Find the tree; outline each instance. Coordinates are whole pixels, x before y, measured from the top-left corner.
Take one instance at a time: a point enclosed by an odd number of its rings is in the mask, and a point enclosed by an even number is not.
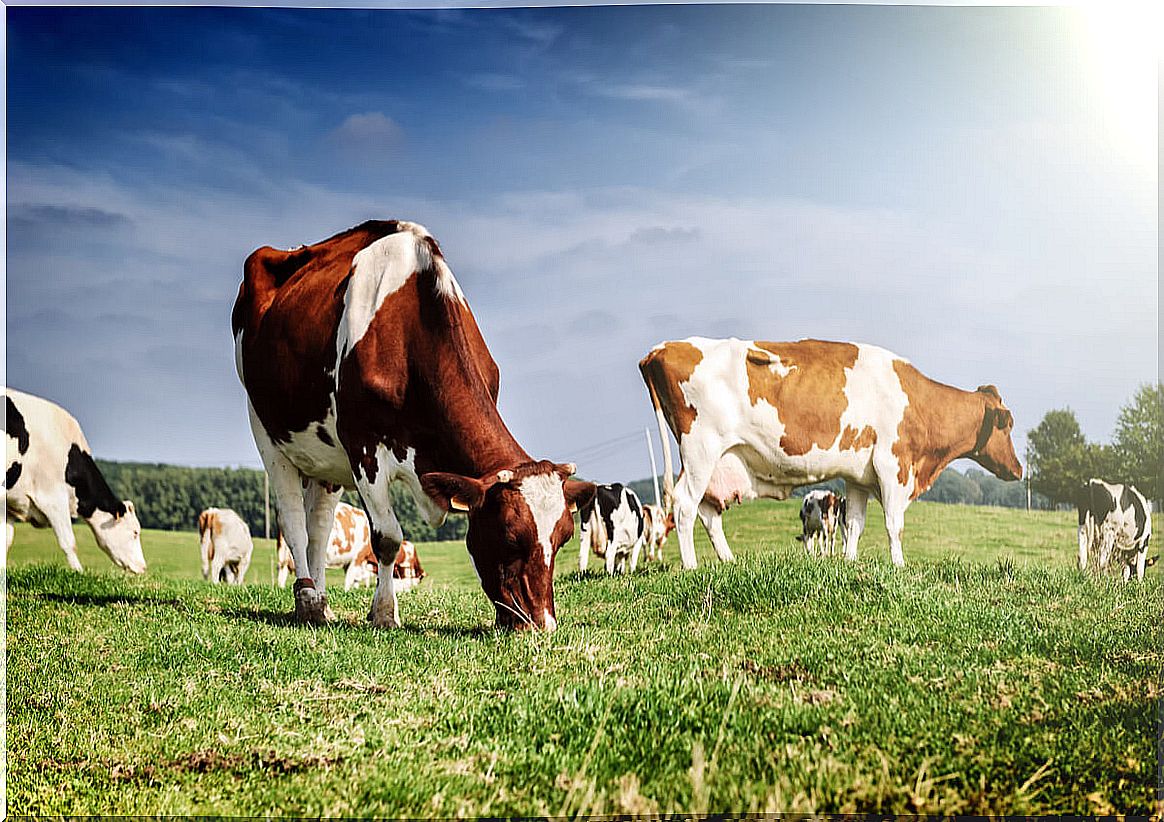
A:
[[[1164,386],[1158,382],[1141,385],[1132,399],[1121,410],[1117,421],[1114,439],[1114,449],[1117,465],[1114,475],[1118,480],[1133,483],[1148,499],[1158,500],[1164,497],[1161,486],[1161,472],[1164,459]]]
[[[1029,464],[1034,489],[1056,503],[1068,503],[1075,499],[1076,491],[1089,477],[1102,475],[1108,458],[1108,450],[1102,446],[1087,443],[1073,411],[1067,408],[1048,412],[1036,428],[1028,432]]]

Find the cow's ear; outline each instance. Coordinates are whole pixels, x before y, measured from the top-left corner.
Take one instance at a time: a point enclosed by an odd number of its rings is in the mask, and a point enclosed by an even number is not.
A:
[[[126,511],[131,514],[136,514],[134,505],[131,500],[124,500],[123,503]]]
[[[428,496],[444,510],[471,511],[479,506],[484,496],[485,486],[479,479],[450,473],[432,472],[419,477],[422,487]]]
[[[572,480],[566,480],[563,487],[566,500],[571,512],[575,512],[579,508],[584,508],[593,501],[597,488],[594,483]]]
[[[1010,411],[1004,408],[1000,408],[997,413],[995,427],[999,429],[1003,429],[1013,425],[1013,416]]]

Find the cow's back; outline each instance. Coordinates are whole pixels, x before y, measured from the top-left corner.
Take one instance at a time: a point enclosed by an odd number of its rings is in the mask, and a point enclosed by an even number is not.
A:
[[[9,388],[5,390],[6,474],[5,487],[9,510],[19,514],[26,512],[29,495],[56,491],[65,481],[70,459],[91,461],[89,445],[76,419],[63,408],[47,400]]]

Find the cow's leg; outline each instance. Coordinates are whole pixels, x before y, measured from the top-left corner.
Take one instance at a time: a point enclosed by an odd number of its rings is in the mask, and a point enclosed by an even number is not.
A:
[[[334,521],[336,507],[342,493],[341,489],[329,490],[316,481],[310,480],[304,492],[304,499],[308,540],[307,551],[308,566],[320,598],[323,620],[329,621],[335,618],[327,602],[326,587],[326,568],[327,550]]]
[[[587,525],[583,525],[580,529],[579,571],[584,574],[587,569],[591,551],[590,544],[590,529]]]
[[[378,562],[377,582],[368,618],[374,627],[385,628],[395,628],[401,625],[398,608],[393,571],[396,554],[404,537],[403,532],[388,497],[386,479],[382,490],[386,493],[378,493],[372,485],[358,478],[357,482],[365,508],[369,516],[371,528],[371,543]]]
[[[216,585],[223,581],[226,569],[225,549],[217,552],[211,562],[210,571],[210,579],[212,583]]]
[[[1136,554],[1136,566],[1135,571],[1137,580],[1142,581],[1145,572],[1147,555],[1147,548],[1146,545]]]
[[[10,515],[6,520],[5,524],[6,528],[6,538],[5,555],[9,551],[13,542],[15,529]]]
[[[858,543],[864,527],[866,514],[866,507],[869,493],[867,489],[846,483],[847,508],[846,515],[846,526],[844,556],[847,561],[856,561],[858,554]]]
[[[59,545],[64,553],[69,566],[75,571],[82,572],[83,567],[78,558],[76,550],[76,537],[73,530],[68,501],[63,494],[59,494],[47,499],[40,499],[36,500],[36,506],[50,525]]]
[[[905,565],[902,546],[902,538],[904,527],[904,514],[910,502],[905,490],[893,484],[890,488],[882,487],[881,494],[881,501],[884,512],[885,525],[890,545],[891,562],[899,568]]]
[[[720,454],[720,450],[696,452],[693,446],[685,452],[681,443],[680,452],[683,470],[675,487],[673,505],[682,567],[689,570],[698,566],[694,546],[694,527],[698,509],[709,484],[719,456],[712,458],[711,453]],[[684,438],[684,442],[689,442],[689,438]]]
[[[641,535],[633,545],[630,556],[629,565],[629,572],[634,573],[637,568],[643,546],[644,539]]]
[[[733,562],[735,558],[727,542],[722,523],[722,513],[712,504],[705,500],[700,503],[697,510],[699,518],[709,537],[718,559],[723,562]]]
[[[237,566],[237,580],[236,584],[240,585],[244,584],[246,572],[248,570],[251,559],[251,553],[245,553],[239,560]]]
[[[613,575],[616,571],[616,567],[619,556],[619,549],[612,543],[607,546],[605,557],[605,564],[607,575]]]
[[[1086,571],[1088,560],[1088,549],[1090,540],[1089,529],[1086,522],[1078,527],[1078,567],[1081,572]]]
[[[301,474],[296,467],[274,446],[254,411],[249,407],[252,432],[275,494],[277,515],[295,566],[297,578],[293,587],[296,618],[301,621],[318,623],[324,621],[322,604],[309,570],[307,558],[307,527]]]

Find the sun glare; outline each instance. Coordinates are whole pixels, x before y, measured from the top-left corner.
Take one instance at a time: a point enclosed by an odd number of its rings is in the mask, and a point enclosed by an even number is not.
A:
[[[1122,3],[1109,2],[1089,4],[1079,9],[1076,24],[1092,84],[1092,93],[1097,94],[1109,120],[1113,141],[1122,148],[1137,165],[1155,169],[1158,157],[1158,79],[1159,59],[1164,49],[1164,3],[1155,0],[1146,2]]]

